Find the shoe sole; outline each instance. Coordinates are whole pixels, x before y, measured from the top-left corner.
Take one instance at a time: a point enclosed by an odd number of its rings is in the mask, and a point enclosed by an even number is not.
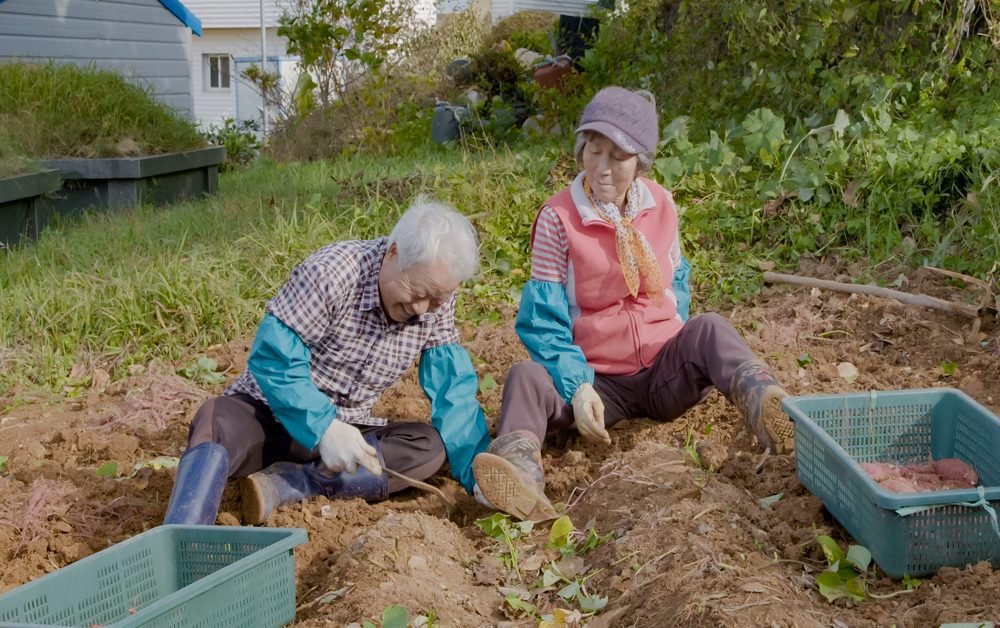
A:
[[[243,522],[246,525],[259,525],[264,524],[270,513],[264,511],[264,507],[265,499],[261,492],[260,487],[257,482],[250,477],[245,477],[240,482]]]
[[[782,409],[780,404],[784,394],[765,394],[765,398],[762,402],[762,416],[764,427],[774,446],[777,454],[792,454],[795,450],[795,428],[794,423]]]
[[[477,456],[473,462],[473,469],[476,480],[485,498],[499,510],[512,515],[522,520],[538,521],[555,517],[556,513],[548,498],[538,492],[524,481],[519,471],[507,460],[494,454],[484,453]]]

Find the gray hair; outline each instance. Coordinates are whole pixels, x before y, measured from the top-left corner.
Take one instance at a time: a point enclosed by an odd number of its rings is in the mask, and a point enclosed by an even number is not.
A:
[[[479,247],[475,229],[468,218],[447,204],[429,199],[420,194],[413,202],[393,228],[389,236],[389,242],[396,245],[400,268],[405,269],[417,264],[436,261],[443,263],[460,282],[468,280],[477,273],[479,262]]]
[[[582,164],[583,152],[587,141],[598,132],[586,130],[577,133],[574,151],[574,154],[578,164]],[[642,174],[651,170],[655,157],[655,149],[643,152],[636,154],[638,160],[637,175]]]

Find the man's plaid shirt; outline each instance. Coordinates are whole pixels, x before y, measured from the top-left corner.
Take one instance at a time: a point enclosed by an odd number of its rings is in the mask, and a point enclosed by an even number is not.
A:
[[[388,239],[384,237],[375,240],[340,242],[323,247],[294,269],[288,281],[266,305],[269,312],[298,334],[311,353],[311,380],[337,406],[337,419],[350,423],[369,425],[385,425],[387,420],[371,416],[371,410],[381,394],[411,366],[424,349],[458,342],[459,336],[455,324],[455,294],[436,311],[399,324],[388,318],[381,307],[378,278],[383,258],[388,248]],[[267,403],[252,374],[247,370],[223,394],[243,393]]]

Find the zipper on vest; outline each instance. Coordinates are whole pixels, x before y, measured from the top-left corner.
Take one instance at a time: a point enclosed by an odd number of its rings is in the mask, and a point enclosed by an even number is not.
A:
[[[634,303],[630,297],[626,297],[625,308],[629,319],[633,342],[633,351],[635,358],[635,366],[637,371],[643,368],[640,342],[638,325],[633,312],[632,303]]]

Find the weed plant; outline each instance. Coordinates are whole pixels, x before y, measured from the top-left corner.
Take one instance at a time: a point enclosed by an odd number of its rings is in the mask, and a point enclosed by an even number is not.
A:
[[[18,147],[23,155],[33,158],[86,157],[113,157],[137,154],[158,154],[202,147],[206,142],[192,123],[152,97],[149,91],[129,83],[119,74],[90,67],[49,63],[0,62],[0,126],[9,137],[3,139]]]

